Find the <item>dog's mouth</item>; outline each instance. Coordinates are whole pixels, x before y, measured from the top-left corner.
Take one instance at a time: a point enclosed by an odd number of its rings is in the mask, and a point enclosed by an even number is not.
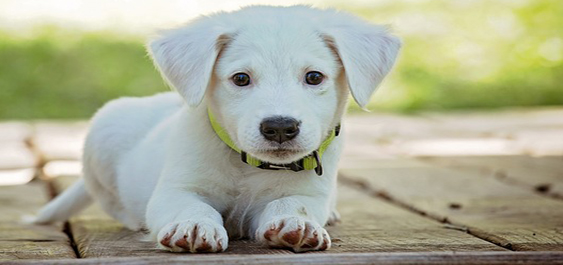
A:
[[[303,150],[290,149],[286,148],[278,148],[274,149],[268,149],[262,150],[259,152],[266,154],[277,156],[283,156],[294,155],[299,153]]]
[[[273,148],[269,149],[263,149],[258,151],[256,155],[260,157],[268,158],[268,162],[277,163],[289,163],[300,159],[308,153],[304,150],[299,149],[277,148]]]

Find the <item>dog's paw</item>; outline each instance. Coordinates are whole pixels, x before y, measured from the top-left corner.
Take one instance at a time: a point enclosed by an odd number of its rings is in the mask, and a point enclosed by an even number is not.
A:
[[[326,230],[315,222],[306,220],[300,217],[286,217],[284,218],[276,219],[270,222],[263,224],[256,232],[256,237],[258,241],[271,247],[289,248],[296,252],[301,252],[317,250],[325,250],[330,248],[331,244],[330,237]]]
[[[224,226],[215,224],[213,221],[208,221],[204,222],[200,221],[186,220],[186,221],[171,223],[162,228],[158,234],[157,238],[159,247],[172,252],[190,252],[194,253],[199,252],[221,252],[227,249],[228,245],[228,236]]]

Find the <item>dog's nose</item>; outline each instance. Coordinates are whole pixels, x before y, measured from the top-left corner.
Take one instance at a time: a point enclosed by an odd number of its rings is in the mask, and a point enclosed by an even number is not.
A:
[[[286,141],[290,140],[296,137],[299,133],[299,123],[296,119],[288,117],[278,116],[264,119],[260,125],[260,131],[263,136],[267,139],[271,141],[275,141],[281,144]]]

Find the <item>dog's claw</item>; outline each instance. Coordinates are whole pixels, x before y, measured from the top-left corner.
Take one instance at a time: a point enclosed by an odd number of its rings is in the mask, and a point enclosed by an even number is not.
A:
[[[256,235],[257,240],[262,243],[271,247],[288,248],[296,252],[301,252],[319,250],[325,250],[330,248],[331,240],[326,230],[319,225],[312,221],[304,220],[300,217],[286,217],[263,225],[257,230]]]
[[[158,237],[159,247],[172,252],[190,252],[194,253],[199,252],[221,252],[227,249],[228,243],[228,238],[226,230],[223,226],[214,224],[212,221],[204,221],[200,222],[188,220],[183,222],[171,223],[160,230]]]

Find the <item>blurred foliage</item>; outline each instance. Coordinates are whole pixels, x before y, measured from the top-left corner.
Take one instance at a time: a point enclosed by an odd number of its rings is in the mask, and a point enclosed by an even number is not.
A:
[[[375,22],[393,24],[396,33],[403,39],[404,45],[397,65],[369,105],[369,109],[408,112],[424,110],[438,110],[550,105],[563,105],[563,1],[552,0],[474,1],[443,1],[374,1],[373,6],[354,7],[346,6],[341,7]],[[0,119],[87,118],[106,101],[123,96],[140,96],[168,90],[147,56],[140,38],[110,33],[88,33],[49,28],[43,28],[28,36],[0,33]],[[351,109],[359,109],[352,103]]]
[[[563,105],[563,1],[551,0],[506,0],[502,1],[470,0],[444,1],[391,1],[369,8],[347,8],[352,12],[379,23],[390,23],[404,42],[402,52],[394,71],[376,95],[369,108],[403,111],[491,108],[515,106]]]
[[[17,38],[4,35],[0,37],[0,99],[0,118],[7,119],[66,118],[88,118],[105,102],[116,97],[147,95],[167,89],[148,57],[140,40],[108,34],[83,34],[63,32],[51,29],[42,29],[41,33],[30,38]]]

